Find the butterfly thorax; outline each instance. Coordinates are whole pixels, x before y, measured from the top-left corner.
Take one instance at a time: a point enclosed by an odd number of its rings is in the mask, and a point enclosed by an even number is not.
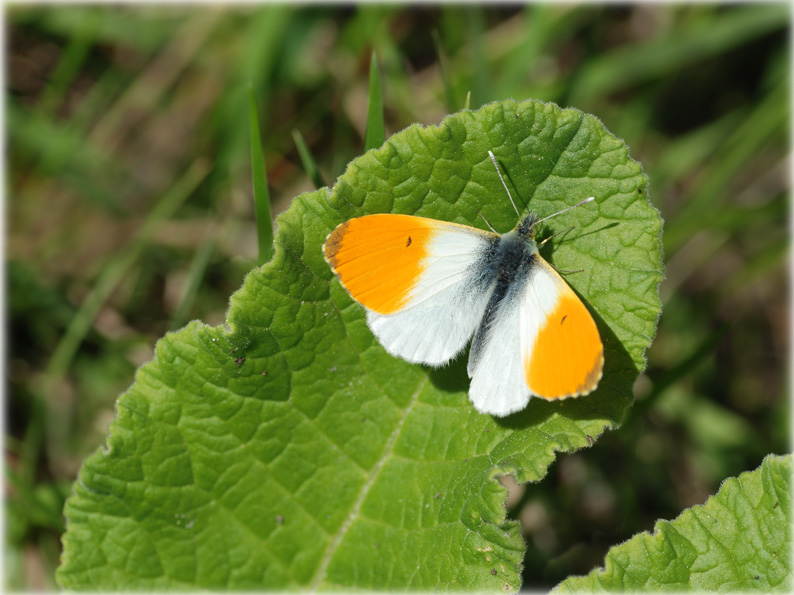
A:
[[[537,246],[534,240],[534,231],[532,225],[535,215],[529,215],[512,231],[500,236],[493,264],[493,268],[496,278],[504,282],[512,282],[516,276],[524,276],[531,267],[534,259],[538,253]]]
[[[524,218],[512,231],[500,236],[495,236],[476,267],[483,272],[478,280],[480,286],[491,292],[481,323],[472,343],[471,356],[476,362],[485,344],[487,333],[502,308],[511,308],[524,292],[526,286],[536,269],[538,258],[538,250],[534,239],[533,226],[536,218],[533,213]]]
[[[537,259],[538,251],[534,238],[534,225],[537,218],[534,213],[530,213],[512,230],[504,234],[490,236],[489,243],[472,269],[476,271],[476,285],[483,291],[493,291],[490,308],[495,306],[511,293],[523,287],[531,274]]]

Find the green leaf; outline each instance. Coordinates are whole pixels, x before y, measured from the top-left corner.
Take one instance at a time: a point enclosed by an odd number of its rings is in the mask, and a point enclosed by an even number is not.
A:
[[[278,219],[274,260],[250,273],[231,301],[227,326],[214,328],[195,322],[159,341],[153,361],[140,368],[133,386],[119,400],[106,446],[86,460],[65,509],[68,524],[58,581],[69,589],[373,589],[518,590],[524,545],[517,522],[505,520],[505,490],[494,477],[509,472],[522,482],[542,479],[557,452],[583,448],[608,427],[616,427],[632,398],[632,385],[653,335],[660,307],[657,289],[662,276],[659,214],[646,199],[647,178],[624,146],[592,116],[544,103],[504,101],[447,117],[439,126],[412,126],[352,162],[334,187],[300,195]],[[512,229],[517,219],[486,151],[497,155],[517,203],[545,216],[590,195],[596,201],[549,221],[548,233],[577,226],[543,246],[543,254],[562,270],[583,270],[565,276],[592,309],[606,348],[604,375],[597,391],[587,397],[556,402],[533,399],[525,410],[505,419],[478,414],[467,399],[466,357],[436,371],[388,356],[367,328],[363,311],[335,280],[320,250],[331,229],[351,217],[378,212],[417,214],[482,227],[481,211],[500,232]]]
[[[631,591],[636,592],[659,591],[729,591],[792,592],[792,521],[791,500],[792,456],[767,456],[759,469],[725,481],[718,493],[701,506],[693,506],[672,522],[658,521],[653,534],[641,533],[625,543],[611,549],[607,555],[605,568],[596,570],[586,577],[569,578],[555,588],[554,593]]]

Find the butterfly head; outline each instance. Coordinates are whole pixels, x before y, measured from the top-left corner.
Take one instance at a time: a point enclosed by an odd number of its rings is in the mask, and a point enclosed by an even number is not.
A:
[[[517,232],[520,237],[534,241],[536,224],[538,221],[537,215],[531,212],[523,218],[516,227]]]

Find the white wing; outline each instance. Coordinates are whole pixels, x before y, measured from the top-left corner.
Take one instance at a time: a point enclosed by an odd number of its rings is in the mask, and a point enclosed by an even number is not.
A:
[[[537,254],[528,274],[519,278],[506,290],[504,298],[495,305],[488,305],[489,312],[474,337],[467,371],[472,379],[469,395],[476,409],[482,413],[504,416],[524,408],[533,394],[551,400],[584,395],[595,389],[601,377],[604,362],[603,347],[595,322],[584,304],[562,278]]]
[[[488,249],[499,242],[499,236],[473,228],[432,220],[434,231],[427,248],[427,255],[422,262],[422,273],[411,290],[403,307],[391,314],[383,314],[367,309],[367,321],[371,330],[388,352],[411,362],[437,366],[445,364],[463,349],[482,318],[494,284],[493,274],[482,265]]]
[[[531,355],[535,338],[559,299],[560,288],[554,277],[542,266],[535,264],[525,278],[516,280],[507,288],[504,298],[500,300],[478,330],[473,343],[468,364],[468,374],[472,379],[469,392],[469,397],[476,409],[482,413],[498,416],[505,416],[525,408],[532,395],[527,383],[524,361]]]

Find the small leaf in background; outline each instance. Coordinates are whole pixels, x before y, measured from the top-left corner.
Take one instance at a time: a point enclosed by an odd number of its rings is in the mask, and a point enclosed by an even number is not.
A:
[[[658,286],[663,276],[659,214],[647,200],[647,179],[624,145],[590,115],[540,102],[510,100],[448,116],[437,126],[412,126],[352,162],[334,187],[300,195],[278,219],[275,256],[266,266],[252,271],[232,298],[226,326],[210,327],[196,322],[159,340],[154,360],[139,369],[134,385],[119,399],[106,446],[86,460],[65,509],[68,524],[58,581],[68,589],[381,589],[519,590],[524,544],[518,523],[505,519],[505,490],[494,477],[510,473],[520,482],[541,480],[557,453],[585,448],[607,428],[616,427],[632,400],[632,384],[645,363],[643,354],[654,334],[660,309]],[[367,328],[364,313],[334,278],[320,251],[329,232],[348,218],[378,212],[414,214],[481,227],[480,211],[500,232],[512,229],[517,219],[487,153],[496,153],[519,207],[548,215],[591,195],[596,201],[550,221],[540,229],[541,236],[576,226],[543,247],[544,256],[562,270],[583,270],[565,276],[594,314],[606,351],[603,380],[591,396],[554,403],[533,399],[525,410],[504,419],[478,414],[469,403],[465,356],[439,371],[409,364],[386,354]]]
[[[675,591],[726,592],[756,591],[790,593],[792,589],[792,539],[791,482],[794,469],[791,456],[767,456],[760,468],[725,481],[718,493],[701,506],[694,506],[672,522],[659,521],[653,534],[643,533],[622,544],[611,549],[607,555],[605,568],[595,570],[589,576],[568,578],[552,592],[563,593]]]

